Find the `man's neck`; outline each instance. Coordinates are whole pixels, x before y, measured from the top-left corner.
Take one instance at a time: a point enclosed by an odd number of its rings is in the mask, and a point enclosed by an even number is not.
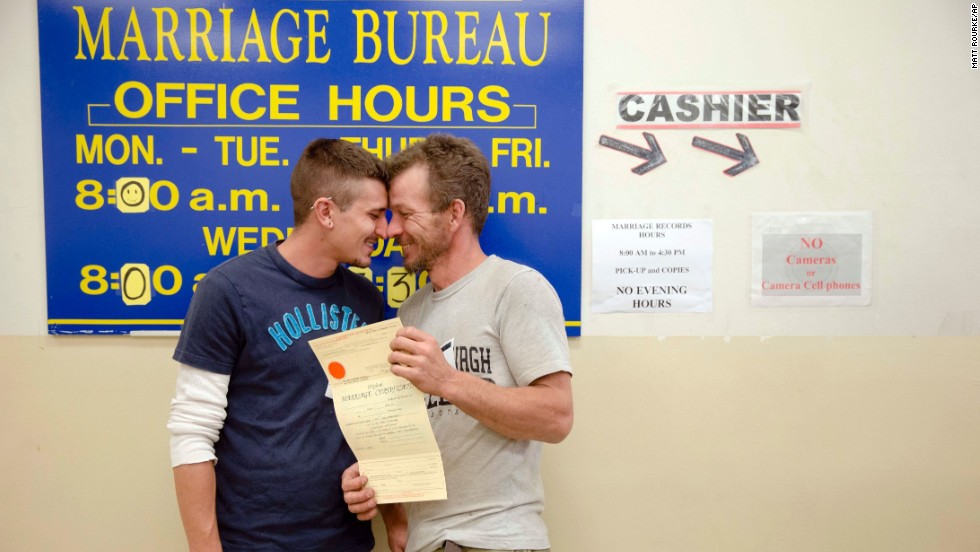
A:
[[[471,236],[467,239],[453,242],[448,251],[439,258],[428,271],[428,278],[436,291],[447,288],[474,270],[487,258],[476,236]]]
[[[310,232],[304,232],[301,228],[297,228],[278,247],[278,251],[289,264],[304,274],[316,278],[325,278],[333,275],[339,264],[336,260],[325,254],[323,241],[316,239]]]

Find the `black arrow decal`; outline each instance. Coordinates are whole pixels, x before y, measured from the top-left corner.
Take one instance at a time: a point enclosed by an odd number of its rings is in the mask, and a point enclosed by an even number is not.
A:
[[[692,144],[695,147],[739,161],[739,163],[723,171],[730,176],[735,176],[760,163],[754,151],[748,138],[744,134],[735,133],[744,151],[742,151],[698,137],[694,137]]]
[[[599,141],[600,145],[614,149],[647,160],[647,162],[633,168],[631,171],[638,175],[642,175],[652,170],[665,163],[666,159],[661,150],[654,135],[644,132],[643,135],[647,142],[649,149],[645,149],[635,145],[602,135]]]

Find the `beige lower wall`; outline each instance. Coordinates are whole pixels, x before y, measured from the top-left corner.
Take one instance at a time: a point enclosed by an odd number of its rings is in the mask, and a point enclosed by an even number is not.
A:
[[[974,551],[980,549],[980,338],[631,338],[588,338],[572,340],[577,423],[570,437],[560,445],[546,447],[544,473],[548,494],[547,517],[555,552],[589,552],[616,549],[671,552],[784,551]],[[173,384],[172,337],[0,337],[0,415],[7,429],[0,443],[0,551],[176,551],[185,547],[172,491],[165,424]]]

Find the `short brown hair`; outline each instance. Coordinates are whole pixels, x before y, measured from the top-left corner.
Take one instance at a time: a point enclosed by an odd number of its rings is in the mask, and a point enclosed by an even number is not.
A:
[[[356,144],[338,139],[318,138],[310,142],[305,148],[293,170],[290,182],[290,189],[293,202],[294,218],[294,225],[299,226],[310,215],[310,208],[317,199],[323,197],[332,197],[333,201],[342,211],[346,211],[361,194],[355,185],[356,181],[363,178],[369,178],[381,181],[387,187],[389,182],[387,170],[381,160]]]
[[[473,230],[479,236],[487,217],[491,183],[489,162],[479,148],[469,139],[446,134],[432,134],[424,140],[415,143],[387,159],[386,164],[391,178],[417,165],[424,165],[428,170],[429,198],[431,207],[438,211],[446,210],[455,199],[462,199],[471,218]]]

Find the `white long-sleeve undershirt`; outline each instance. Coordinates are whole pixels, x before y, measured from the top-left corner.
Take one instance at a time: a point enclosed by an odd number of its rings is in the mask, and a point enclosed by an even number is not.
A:
[[[172,467],[209,461],[217,461],[214,445],[218,439],[226,417],[227,397],[230,376],[216,373],[182,364],[180,364],[177,377],[175,397],[171,402],[171,409],[167,427],[171,433],[170,444],[171,463]]]

